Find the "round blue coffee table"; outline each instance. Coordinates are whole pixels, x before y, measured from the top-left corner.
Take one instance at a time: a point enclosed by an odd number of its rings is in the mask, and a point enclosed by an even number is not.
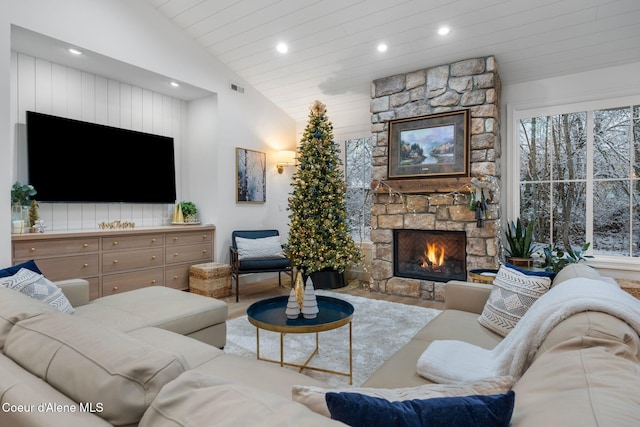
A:
[[[348,382],[352,384],[353,373],[352,368],[352,320],[354,308],[350,303],[337,298],[316,295],[319,311],[317,317],[313,319],[305,319],[302,315],[296,319],[290,319],[286,317],[285,311],[289,296],[280,296],[258,301],[247,308],[247,316],[250,323],[256,327],[256,347],[257,359],[280,364],[282,366],[291,366],[299,368],[300,372],[306,369],[350,377]],[[318,352],[318,333],[339,328],[345,325],[349,325],[349,372],[343,372],[310,366],[308,364]],[[315,349],[304,363],[300,364],[284,361],[284,334],[299,334],[301,333],[316,333]],[[280,360],[267,359],[260,356],[260,339],[259,335],[260,329],[280,333]]]

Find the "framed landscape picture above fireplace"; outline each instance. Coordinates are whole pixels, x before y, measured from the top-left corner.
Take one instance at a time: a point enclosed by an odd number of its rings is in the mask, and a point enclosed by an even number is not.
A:
[[[391,121],[389,126],[388,179],[419,178],[439,178],[447,176],[469,176],[469,109],[414,118]]]

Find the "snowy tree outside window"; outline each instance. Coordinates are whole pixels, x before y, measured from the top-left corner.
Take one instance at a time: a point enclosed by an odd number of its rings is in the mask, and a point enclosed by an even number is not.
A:
[[[640,257],[640,105],[623,105],[615,108],[591,109],[563,114],[531,116],[519,119],[519,166],[520,217],[524,220],[534,220],[536,224],[536,241],[544,244],[555,243],[564,246],[580,247],[586,242],[591,242],[592,253],[597,256],[630,257]]]
[[[371,180],[372,158],[371,138],[361,138],[344,141],[345,163],[346,200],[348,219],[348,224],[351,235],[356,242],[365,241],[370,241],[370,227],[372,200],[369,191]]]

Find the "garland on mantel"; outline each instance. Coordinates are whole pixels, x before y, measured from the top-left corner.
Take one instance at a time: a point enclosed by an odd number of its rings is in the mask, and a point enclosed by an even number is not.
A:
[[[498,190],[497,180],[495,176],[487,176],[473,177],[470,182],[450,192],[438,194],[437,196],[417,194],[407,194],[395,189],[385,181],[377,181],[377,185],[373,189],[373,193],[379,192],[382,187],[388,189],[388,194],[393,202],[398,198],[403,205],[407,212],[416,213],[414,208],[408,205],[409,195],[412,199],[417,198],[424,198],[427,203],[427,209],[430,207],[431,199],[435,197],[439,198],[443,197],[446,198],[451,197],[455,205],[461,197],[467,200],[469,205],[469,209],[476,212],[476,225],[481,229],[484,225],[484,219],[488,210],[488,205],[491,201],[493,196]]]

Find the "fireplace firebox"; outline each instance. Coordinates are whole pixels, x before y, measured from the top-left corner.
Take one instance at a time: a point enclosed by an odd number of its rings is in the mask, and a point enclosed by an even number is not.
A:
[[[464,231],[418,230],[402,229],[404,230],[394,230],[394,275],[400,277],[445,282],[449,280],[466,280],[466,235]]]

